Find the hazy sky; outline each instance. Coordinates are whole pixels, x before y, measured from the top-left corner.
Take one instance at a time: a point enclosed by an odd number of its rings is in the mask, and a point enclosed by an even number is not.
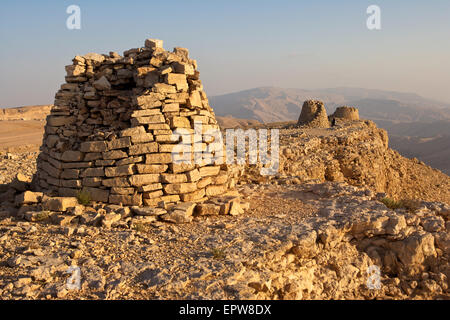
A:
[[[114,50],[120,53],[129,48],[142,46],[146,37],[163,39],[165,48],[171,50],[174,46],[189,47],[192,58],[197,59],[206,91],[209,96],[263,86],[274,86],[306,89],[347,86],[411,92],[450,103],[450,0],[418,1],[368,1],[360,0],[350,1],[248,0],[232,1],[201,0],[169,1],[113,1],[72,0],[38,1],[2,0],[0,16],[0,107],[53,103],[54,94],[64,80],[64,66],[70,64],[73,56],[90,52],[107,53]],[[382,30],[371,31],[366,28],[366,8],[373,3],[381,7]],[[66,29],[67,8],[71,3],[81,7],[81,30]]]

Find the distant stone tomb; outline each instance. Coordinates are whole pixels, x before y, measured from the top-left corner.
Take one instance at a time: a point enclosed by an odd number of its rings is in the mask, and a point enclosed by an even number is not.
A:
[[[323,102],[315,100],[306,100],[303,105],[301,113],[297,123],[298,126],[304,126],[318,128],[329,128],[330,124],[327,115]]]
[[[359,112],[357,108],[353,107],[345,106],[341,106],[343,107],[338,107],[335,111],[330,117],[330,119],[334,119],[334,118],[338,119],[349,120],[359,120]]]

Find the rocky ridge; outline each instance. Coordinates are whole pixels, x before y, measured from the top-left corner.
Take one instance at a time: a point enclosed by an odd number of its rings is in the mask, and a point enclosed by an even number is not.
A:
[[[247,165],[243,180],[248,182],[265,181],[280,184],[300,184],[310,181],[322,182],[327,181],[333,181],[346,182],[352,185],[365,187],[375,192],[381,192],[395,199],[415,199],[450,203],[450,178],[440,171],[432,168],[417,159],[407,159],[388,147],[388,136],[385,130],[377,128],[373,121],[339,121],[335,127],[327,129],[316,128],[312,129],[304,128],[298,128],[292,125],[279,124],[280,132],[280,170],[278,175],[265,177],[259,175],[259,168]]]
[[[268,184],[242,186],[239,190],[251,204],[249,214],[236,216],[213,216],[197,219],[192,224],[176,225],[154,223],[147,228],[137,229],[115,228],[109,229],[78,225],[59,226],[43,221],[35,223],[19,221],[2,212],[1,231],[0,295],[4,298],[59,299],[89,298],[98,299],[272,299],[432,299],[449,297],[448,282],[450,271],[448,260],[450,252],[449,223],[450,207],[441,203],[423,201],[413,213],[402,209],[390,210],[369,190],[335,182],[327,182],[322,184],[313,183],[295,186],[266,185]],[[78,266],[81,271],[81,290],[68,290],[66,286],[69,266]],[[371,275],[367,272],[371,266],[379,266],[381,273],[379,289],[368,287]]]

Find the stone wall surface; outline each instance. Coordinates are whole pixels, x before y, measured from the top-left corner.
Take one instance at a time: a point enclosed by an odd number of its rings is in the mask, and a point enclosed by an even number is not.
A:
[[[181,129],[200,145],[202,151],[208,151],[212,156],[219,152],[218,144],[211,136],[194,135],[194,123],[201,124],[202,132],[220,130],[213,111],[210,106],[199,77],[196,60],[190,59],[188,49],[176,48],[171,52],[164,50],[161,40],[147,39],[144,47],[127,50],[122,56],[114,52],[105,55],[94,53],[74,57],[72,65],[66,66],[66,81],[56,94],[54,105],[47,119],[41,151],[37,161],[36,183],[41,190],[58,196],[75,196],[82,190],[88,193],[91,200],[114,204],[155,206],[160,202],[199,202],[223,193],[234,186],[233,171],[231,167],[207,158],[200,161],[179,164],[173,161],[172,152],[182,137],[173,134],[175,130]]]

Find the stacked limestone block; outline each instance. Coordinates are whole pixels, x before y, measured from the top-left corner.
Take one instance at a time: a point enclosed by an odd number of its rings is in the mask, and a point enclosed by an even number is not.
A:
[[[359,113],[358,109],[354,107],[342,106],[343,107],[338,107],[335,111],[330,117],[330,119],[331,119],[335,118],[340,119],[355,121],[353,120],[359,120]]]
[[[330,126],[325,108],[323,102],[314,100],[307,100],[303,104],[301,113],[297,123],[298,126],[304,126],[314,128],[329,128]]]
[[[73,64],[66,67],[66,82],[56,94],[55,105],[47,119],[41,152],[38,158],[37,184],[46,192],[62,196],[73,196],[84,190],[89,194],[92,200],[112,204],[156,206],[161,203],[200,202],[224,193],[234,185],[237,173],[232,167],[225,164],[192,163],[182,164],[173,163],[171,151],[179,141],[172,134],[175,129],[182,128],[193,133],[194,121],[202,123],[203,130],[219,128],[200,80],[196,61],[189,58],[187,49],[177,48],[170,52],[163,49],[161,40],[147,39],[144,47],[125,51],[123,57],[112,51],[108,56],[93,53],[73,58]],[[202,149],[207,149],[215,143],[211,138],[201,142]]]

